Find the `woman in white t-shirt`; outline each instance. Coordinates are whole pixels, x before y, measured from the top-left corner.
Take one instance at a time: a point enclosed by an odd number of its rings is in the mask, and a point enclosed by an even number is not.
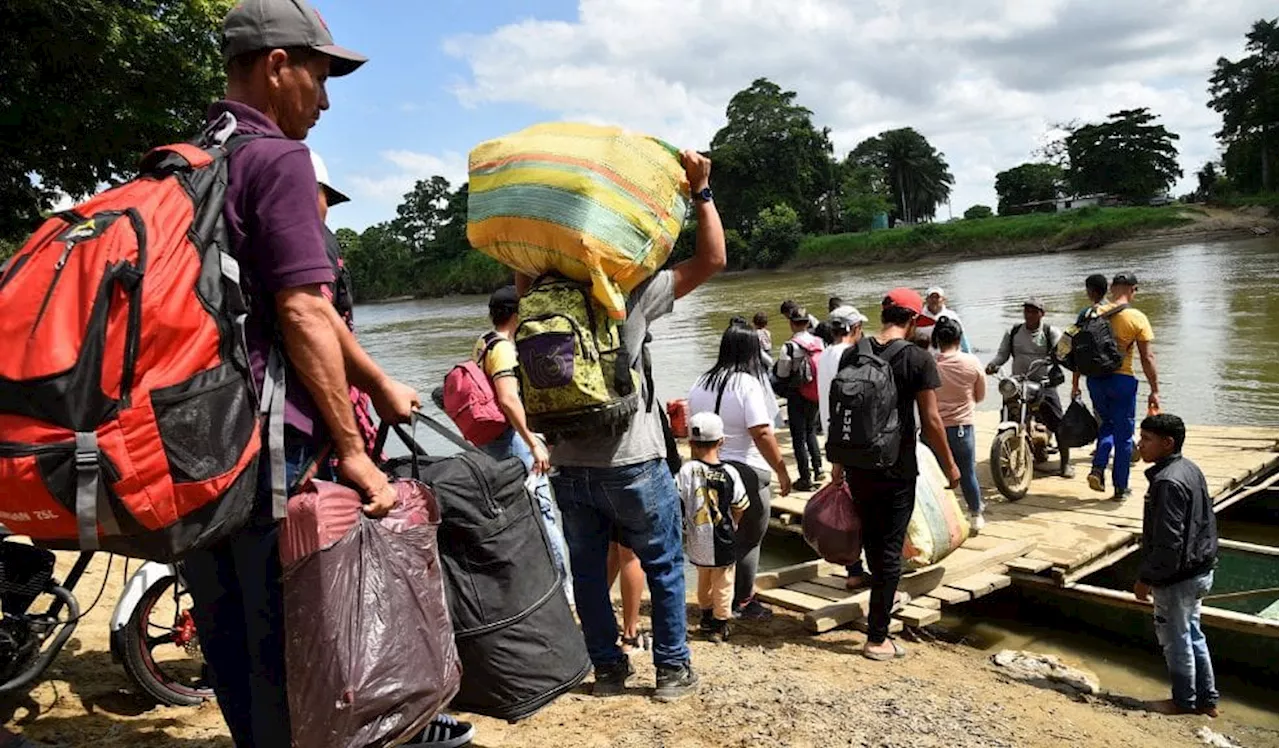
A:
[[[777,409],[760,356],[760,343],[755,331],[745,325],[732,325],[723,333],[718,359],[714,366],[699,378],[689,393],[688,402],[690,416],[700,412],[716,412],[724,422],[724,443],[720,450],[721,461],[742,464],[757,478],[758,488],[737,530],[735,549],[737,562],[735,574],[734,611],[736,617],[751,620],[764,620],[771,616],[771,611],[754,599],[754,580],[758,569],[761,543],[769,525],[772,475],[777,474],[779,496],[790,494],[791,480],[773,431],[773,418]]]

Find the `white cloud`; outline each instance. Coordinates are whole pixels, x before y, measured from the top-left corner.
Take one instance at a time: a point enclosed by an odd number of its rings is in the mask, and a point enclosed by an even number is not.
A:
[[[450,184],[456,187],[467,181],[467,159],[465,154],[449,151],[439,155],[403,150],[386,150],[378,154],[386,166],[377,174],[354,174],[347,179],[354,193],[375,203],[397,205],[417,181],[439,175],[449,180]]]
[[[1052,122],[1095,120],[1120,109],[1149,106],[1169,129],[1180,134],[1181,164],[1186,175],[1176,189],[1189,190],[1199,165],[1216,154],[1217,115],[1205,106],[1207,79],[1217,56],[1238,56],[1251,21],[1274,15],[1274,4],[1257,0],[1228,4],[1198,0],[1151,0],[1139,4],[1102,0],[970,0],[966,2],[863,0],[580,0],[576,22],[524,20],[484,34],[457,37],[446,42],[446,50],[466,61],[472,75],[454,91],[467,107],[507,101],[535,106],[554,118],[609,122],[647,131],[684,147],[705,147],[724,120],[724,109],[732,94],[762,76],[798,93],[798,102],[814,111],[817,125],[831,127],[838,154],[862,139],[892,127],[915,126],[946,154],[956,178],[952,204],[957,215],[973,202],[994,205],[993,175],[1028,159]]]

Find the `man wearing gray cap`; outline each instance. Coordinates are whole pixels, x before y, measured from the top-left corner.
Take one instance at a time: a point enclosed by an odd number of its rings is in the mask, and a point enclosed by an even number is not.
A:
[[[271,381],[286,386],[282,412],[265,424],[257,507],[251,521],[227,541],[184,558],[184,576],[194,600],[193,613],[214,690],[236,747],[276,748],[291,744],[285,680],[282,596],[275,500],[326,447],[331,446],[342,477],[366,496],[368,514],[383,515],[395,502],[395,491],[365,451],[349,396],[349,383],[369,393],[383,420],[407,421],[418,400],[416,392],[390,378],[363,352],[322,290],[335,279],[326,249],[317,196],[317,180],[304,139],[329,105],[325,88],[327,78],[352,73],[366,58],[336,45],[323,20],[304,0],[243,0],[224,19],[222,47],[228,81],[226,97],[209,108],[210,131],[233,130],[223,217],[243,282],[252,298],[245,331],[250,366],[260,387],[272,369]]]
[[[1012,357],[1013,375],[1025,375],[1034,361],[1049,358],[1056,349],[1061,338],[1061,331],[1054,328],[1043,322],[1046,307],[1037,297],[1030,297],[1023,304],[1023,323],[1015,326],[1004,335],[997,354],[986,366],[986,374],[994,374]],[[1060,426],[1064,411],[1058,394],[1057,385],[1045,382],[1044,397],[1038,413],[1041,423],[1051,432],[1056,434]],[[1063,446],[1059,438],[1058,445],[1060,452],[1060,476],[1070,478],[1074,476],[1074,470],[1069,461],[1069,449]],[[1055,366],[1054,370],[1060,375],[1062,371]]]

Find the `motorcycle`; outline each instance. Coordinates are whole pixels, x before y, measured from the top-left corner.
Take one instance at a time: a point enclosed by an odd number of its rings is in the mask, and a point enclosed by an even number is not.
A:
[[[190,615],[191,600],[177,567],[148,562],[132,573],[110,618],[111,655],[142,690],[164,705],[196,705],[214,695],[206,683],[194,622]],[[69,640],[84,615],[74,592],[96,554],[82,551],[62,583],[55,576],[55,556],[51,551],[14,540],[12,533],[0,525],[0,695],[25,692],[41,677]]]
[[[1046,461],[1051,451],[1051,434],[1039,421],[1038,414],[1048,388],[1048,382],[1053,365],[1050,359],[1040,359],[1032,362],[1025,374],[1004,376],[999,381],[998,390],[1003,400],[1001,422],[991,446],[990,465],[992,476],[998,490],[1010,501],[1018,501],[1026,496],[1033,478],[1035,465]]]

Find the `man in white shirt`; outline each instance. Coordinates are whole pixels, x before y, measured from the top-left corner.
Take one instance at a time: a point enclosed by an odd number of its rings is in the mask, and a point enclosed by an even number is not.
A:
[[[925,296],[925,306],[917,322],[917,333],[925,337],[932,335],[932,325],[940,318],[947,317],[955,321],[961,328],[961,353],[971,353],[971,349],[964,331],[964,326],[958,314],[946,306],[947,297],[942,287],[933,286],[927,290]]]
[[[834,336],[833,344],[824,351],[819,359],[818,370],[819,402],[820,422],[824,428],[830,429],[830,387],[839,368],[840,360],[847,348],[856,344],[862,339],[863,325],[868,319],[855,308],[844,304],[832,311],[828,321]]]

